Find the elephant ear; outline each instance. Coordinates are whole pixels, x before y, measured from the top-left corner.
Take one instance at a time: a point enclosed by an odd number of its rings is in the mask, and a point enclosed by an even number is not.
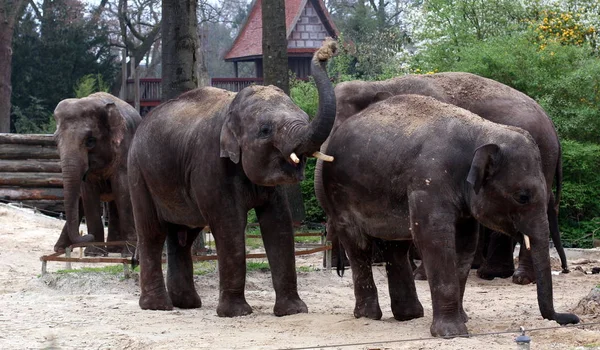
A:
[[[229,125],[229,118],[222,127],[220,137],[220,157],[225,158],[229,158],[233,163],[238,164],[240,159],[240,147],[236,137]]]
[[[372,103],[376,103],[387,99],[394,96],[393,95],[393,94],[387,91],[379,91],[374,95]]]
[[[474,153],[474,155],[469,173],[467,177],[467,182],[471,184],[476,194],[478,194],[481,188],[490,177],[493,176],[499,165],[500,157],[500,149],[498,145],[494,144],[487,144],[477,148]]]
[[[124,138],[127,126],[125,121],[118,108],[113,102],[110,102],[105,105],[107,116],[107,123],[109,131],[109,135],[112,149],[114,153],[118,154],[119,152],[120,145]]]

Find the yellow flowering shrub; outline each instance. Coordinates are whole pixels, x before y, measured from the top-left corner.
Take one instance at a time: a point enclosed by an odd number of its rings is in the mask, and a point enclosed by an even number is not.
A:
[[[539,49],[544,50],[547,46],[549,42],[557,42],[563,45],[573,45],[580,46],[584,44],[588,38],[596,34],[596,29],[592,26],[587,26],[581,23],[581,14],[577,13],[556,11],[552,10],[545,10],[541,12],[542,21],[531,21],[536,35],[536,40],[539,44]]]

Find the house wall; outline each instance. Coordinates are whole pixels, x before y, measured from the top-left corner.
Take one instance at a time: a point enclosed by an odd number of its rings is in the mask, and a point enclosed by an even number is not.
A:
[[[297,23],[288,40],[288,48],[300,49],[303,48],[319,48],[321,45],[324,39],[328,34],[316,11],[313,6],[311,1],[308,1],[306,6],[302,11]]]

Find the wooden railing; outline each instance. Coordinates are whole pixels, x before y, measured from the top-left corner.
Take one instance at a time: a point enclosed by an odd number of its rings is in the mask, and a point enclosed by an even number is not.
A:
[[[161,100],[161,78],[140,78],[140,101],[142,105],[150,103],[151,105],[158,104]],[[235,92],[238,92],[244,88],[253,84],[262,85],[263,83],[263,78],[211,78],[211,86]],[[126,88],[126,101],[133,104],[134,96],[134,80],[128,78]]]
[[[161,100],[161,78],[140,78],[140,102],[152,102],[159,103]],[[128,78],[126,88],[126,101],[132,103],[134,99],[134,80]]]
[[[211,78],[211,86],[235,92],[239,92],[241,90],[246,87],[254,84],[259,85],[263,84],[263,78]]]

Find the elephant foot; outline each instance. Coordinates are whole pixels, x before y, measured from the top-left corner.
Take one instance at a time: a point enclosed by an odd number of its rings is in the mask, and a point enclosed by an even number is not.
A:
[[[414,319],[424,317],[424,311],[421,303],[417,301],[417,303],[410,305],[396,306],[392,305],[392,311],[394,318],[399,321],[406,321]]]
[[[423,263],[422,263],[413,271],[414,279],[416,280],[420,280],[424,281],[427,280],[427,277],[425,269]]]
[[[573,314],[569,313],[555,313],[554,317],[555,321],[561,325],[574,324],[578,324],[580,321],[579,317]]]
[[[516,284],[525,285],[533,283],[535,283],[535,277],[533,272],[532,271],[528,271],[526,270],[528,269],[519,267],[514,273],[512,277],[512,282]]]
[[[107,250],[105,250],[105,249],[93,246],[89,246],[85,248],[84,252],[84,256],[89,256],[93,257],[102,256],[107,256],[108,254]]]
[[[305,303],[297,296],[293,298],[277,299],[274,308],[274,314],[277,316],[283,316],[301,313],[308,313],[308,309]]]
[[[246,301],[244,297],[241,298],[229,299],[222,298],[219,302],[217,309],[217,315],[221,317],[232,317],[243,316],[248,315],[252,313],[252,309]]]
[[[376,320],[380,320],[382,317],[382,312],[378,303],[378,299],[377,301],[376,297],[374,301],[369,301],[357,302],[354,311],[354,316],[357,318],[362,318],[362,317],[371,319]]]
[[[144,310],[161,310],[168,311],[173,309],[173,304],[171,300],[165,292],[163,296],[146,295],[142,294],[139,301],[139,306]]]
[[[461,307],[460,312],[461,317],[464,323],[467,323],[469,321],[469,317],[464,310],[465,309]]]
[[[55,244],[53,248],[54,252],[59,253],[64,253],[67,247],[72,244],[70,240],[66,239],[68,240],[59,239]]]
[[[202,305],[201,299],[195,290],[191,292],[174,294],[169,293],[172,304],[175,307],[186,309],[200,308]]]
[[[432,336],[437,337],[451,338],[459,336],[468,336],[468,330],[465,324],[462,319],[462,317],[460,314],[455,317],[435,317],[430,329]]]
[[[507,278],[513,275],[514,271],[514,266],[510,265],[511,266],[501,265],[495,266],[492,264],[482,264],[477,271],[477,275],[482,279],[488,280],[492,280],[495,278]]]

